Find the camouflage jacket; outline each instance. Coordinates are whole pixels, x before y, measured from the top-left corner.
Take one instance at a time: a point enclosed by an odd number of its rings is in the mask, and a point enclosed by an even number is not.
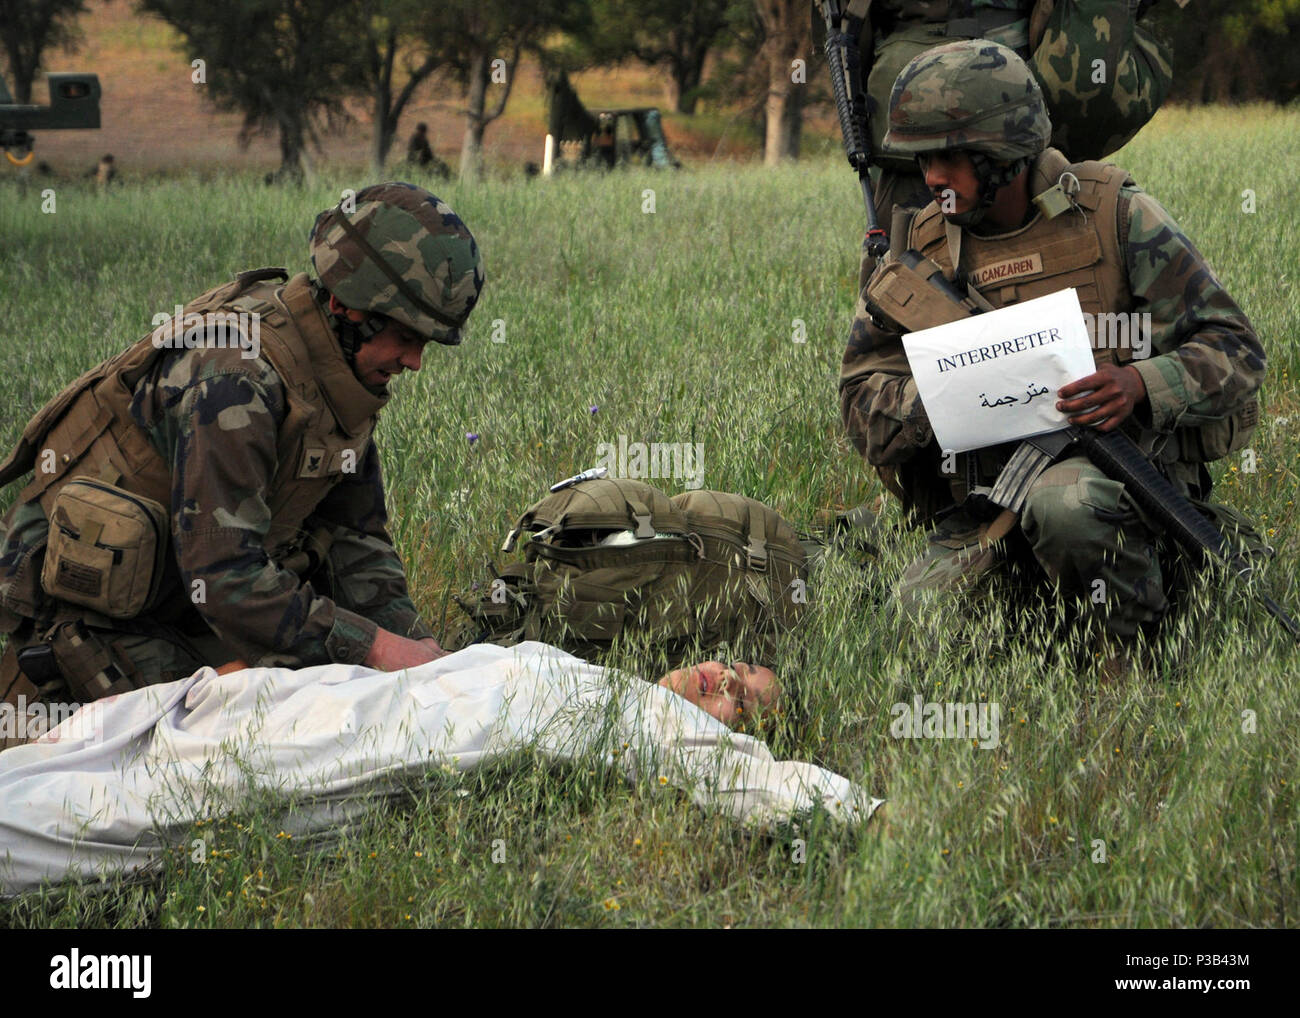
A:
[[[403,568],[386,530],[385,500],[377,449],[369,438],[355,450],[355,464],[331,473],[332,485],[321,483],[306,509],[308,518],[287,521],[294,531],[324,528],[332,535],[328,569],[333,598],[281,563],[294,550],[274,528],[271,505],[296,467],[281,463],[288,413],[332,412],[289,401],[286,384],[265,354],[253,358],[233,346],[178,350],[161,356],[132,387],[128,413],[167,470],[154,497],[170,505],[170,533],[161,590],[139,621],[165,623],[193,636],[210,629],[232,653],[254,664],[297,666],[335,662],[360,663],[371,648],[377,626],[416,638],[430,636],[410,600]],[[41,500],[19,498],[0,526],[0,627],[10,631],[23,616],[48,626],[58,602],[40,604],[40,590],[28,590],[33,570],[22,565],[43,548],[49,523]]]
[[[1221,420],[1244,409],[1263,382],[1266,358],[1249,320],[1225,290],[1201,254],[1157,201],[1133,184],[1122,187],[1118,214],[1128,228],[1118,230],[1131,302],[1129,307],[1106,308],[1102,311],[1149,313],[1151,325],[1151,357],[1132,362],[1144,380],[1148,397],[1133,415],[1146,449],[1162,449],[1161,462],[1172,477],[1208,492],[1208,477],[1182,453],[1175,431]],[[887,484],[924,523],[953,499],[940,471],[941,457],[898,334],[875,326],[861,297],[842,362],[839,387],[842,421],[853,444],[869,463],[879,468]],[[997,457],[981,457],[979,480],[988,484],[996,475]],[[991,287],[982,292],[996,306],[998,293]]]
[[[196,350],[164,360],[136,386],[131,412],[164,460],[172,465],[172,550],[186,594],[202,580],[204,600],[194,605],[209,627],[250,663],[298,666],[331,662],[360,663],[371,648],[377,626],[415,638],[433,635],[419,618],[408,594],[404,570],[386,529],[387,517],[378,452],[371,440],[353,472],[344,476],[317,506],[305,526],[328,525],[335,533],[330,553],[336,595],[345,589],[350,610],[316,591],[293,572],[268,559],[264,546],[270,520],[267,499],[278,468],[277,441],[287,410],[284,383],[265,358],[244,359],[236,351]]]

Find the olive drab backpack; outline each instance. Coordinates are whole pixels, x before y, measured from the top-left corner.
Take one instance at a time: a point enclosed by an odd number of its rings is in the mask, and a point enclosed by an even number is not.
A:
[[[649,638],[671,655],[692,645],[715,645],[748,633],[768,636],[797,624],[806,604],[807,554],[793,528],[770,508],[743,495],[695,490],[671,497],[645,483],[624,479],[586,480],[549,495],[526,510],[506,539],[503,551],[512,551],[521,536],[527,536],[522,562],[507,564],[471,602],[456,598],[468,621],[447,643],[454,649],[479,641],[507,644],[524,640],[542,640],[585,655],[607,649],[621,636]]]

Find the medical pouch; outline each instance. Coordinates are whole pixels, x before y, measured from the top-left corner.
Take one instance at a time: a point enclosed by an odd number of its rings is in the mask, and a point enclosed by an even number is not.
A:
[[[71,479],[57,494],[51,513],[48,543],[41,578],[42,589],[52,598],[89,608],[113,619],[135,618],[150,602],[160,584],[166,546],[167,512],[158,502],[90,477],[81,476]]]

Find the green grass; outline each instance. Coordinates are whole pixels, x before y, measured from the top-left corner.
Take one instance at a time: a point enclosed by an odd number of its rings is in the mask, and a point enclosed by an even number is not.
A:
[[[890,799],[888,831],[802,830],[808,858],[793,862],[791,834],[753,836],[654,788],[627,785],[598,763],[557,768],[527,757],[458,778],[438,774],[325,845],[297,845],[269,806],[208,822],[206,863],[180,850],[153,880],[120,885],[110,894],[60,890],[0,906],[0,921],[19,926],[478,925],[702,925],[1231,926],[1295,925],[1300,906],[1297,890],[1298,656],[1269,618],[1234,589],[1207,586],[1169,625],[1158,649],[1163,672],[1099,690],[1052,610],[1035,617],[991,601],[971,602],[912,633],[881,609],[891,578],[922,546],[885,503],[886,553],[872,574],[836,557],[814,578],[812,621],[774,667],[799,686],[806,714],[776,734],[780,751],[843,772]],[[672,175],[620,175],[435,187],[475,231],[486,256],[489,281],[464,347],[428,349],[424,371],[403,379],[379,429],[395,536],[421,609],[438,625],[519,512],[556,479],[593,464],[601,441],[703,442],[705,485],[760,497],[803,526],[818,508],[872,501],[882,489],[842,439],[834,384],[855,297],[862,217],[854,179],[837,157],[775,171],[728,165]],[[32,412],[81,370],[146,332],[151,316],[250,266],[305,263],[305,236],[315,213],[364,180],[329,178],[313,191],[276,191],[244,179],[168,180],[103,196],[67,185],[54,215],[41,214],[39,192],[0,185],[0,401],[6,446]],[[1297,453],[1297,223],[1289,182],[1300,144],[1300,114],[1257,109],[1166,112],[1116,159],[1175,214],[1254,321],[1271,359],[1254,474],[1221,463],[1219,494],[1262,522],[1279,552],[1269,577],[1278,599],[1297,607]],[[890,707],[919,693],[928,700],[997,701],[1003,709],[1000,746],[890,738]],[[1241,213],[1244,189],[1256,192],[1257,213]],[[643,188],[653,188],[656,212],[642,213]],[[791,341],[794,318],[805,322],[807,342]],[[493,840],[505,840],[506,862],[492,862]],[[1245,710],[1255,711],[1257,731],[1242,731]],[[506,341],[488,341],[498,318]]]

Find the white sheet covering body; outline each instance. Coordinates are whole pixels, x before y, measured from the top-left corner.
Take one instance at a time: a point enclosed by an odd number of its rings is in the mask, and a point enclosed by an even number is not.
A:
[[[253,668],[220,676],[207,667],[188,678],[103,700],[63,722],[39,741],[0,752],[0,893],[12,895],[64,877],[89,877],[148,865],[171,843],[192,835],[193,821],[230,811],[257,789],[272,789],[294,798],[285,828],[296,835],[325,830],[392,791],[393,779],[443,766],[463,770],[529,746],[558,761],[594,755],[620,767],[629,778],[666,779],[700,804],[720,808],[743,823],[763,825],[818,805],[846,821],[866,820],[880,803],[843,777],[807,763],[776,761],[762,741],[734,732],[669,690],[588,663],[543,643],[524,643],[512,648],[478,645],[404,673],[386,673],[344,664],[303,669]]]

